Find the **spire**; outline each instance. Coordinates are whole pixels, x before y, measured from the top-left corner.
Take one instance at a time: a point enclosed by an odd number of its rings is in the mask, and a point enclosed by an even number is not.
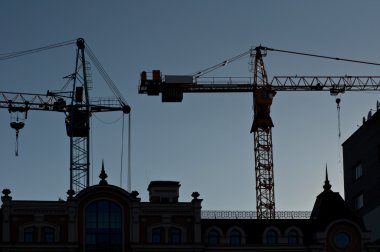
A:
[[[101,179],[99,183],[101,185],[107,185],[108,183],[106,179],[108,176],[105,171],[104,166],[104,160],[102,160],[102,165],[101,172],[99,176],[100,180]]]
[[[328,175],[327,162],[326,164],[325,179],[324,185],[323,187],[325,191],[327,191],[331,189],[331,185],[328,179]]]

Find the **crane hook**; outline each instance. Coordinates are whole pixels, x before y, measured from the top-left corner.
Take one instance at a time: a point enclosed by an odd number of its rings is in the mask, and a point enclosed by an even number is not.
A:
[[[18,144],[19,130],[23,128],[25,124],[23,123],[25,122],[16,121],[15,122],[11,122],[10,124],[11,128],[15,129],[16,130],[16,134],[15,151],[15,155],[18,156]]]
[[[337,109],[338,115],[338,136],[340,140],[341,135],[341,131],[340,120],[340,104],[341,100],[340,98],[336,98]]]

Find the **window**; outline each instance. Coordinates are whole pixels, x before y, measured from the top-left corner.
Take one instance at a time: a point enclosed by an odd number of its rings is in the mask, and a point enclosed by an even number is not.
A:
[[[299,235],[297,231],[293,230],[292,230],[288,232],[288,244],[293,245],[295,245],[299,243]]]
[[[341,249],[345,249],[350,245],[351,241],[350,235],[348,233],[344,232],[339,232],[335,234],[334,239],[334,244],[337,248]]]
[[[26,227],[28,228],[24,228],[24,242],[36,242],[37,236],[37,228],[35,227]]]
[[[210,231],[209,231],[207,239],[208,243],[208,245],[218,245],[220,241],[220,235],[218,231],[214,229]]]
[[[152,231],[152,243],[158,244],[163,242],[164,233],[164,229],[160,227],[156,228],[153,228]]]
[[[362,171],[363,173],[362,168],[362,164],[361,163],[357,164],[354,168],[354,180],[356,180],[360,178],[360,176],[361,178],[363,174]]]
[[[42,241],[44,242],[51,243],[55,241],[55,232],[54,228],[50,227],[43,227],[42,230]]]
[[[354,200],[355,208],[356,210],[360,209],[364,206],[363,197],[363,193],[359,194],[357,197],[356,196]]]
[[[122,214],[121,207],[114,203],[110,201],[106,200],[100,200],[90,204],[85,211],[85,244],[86,252],[98,252],[103,251],[122,252]]]
[[[278,242],[278,236],[276,231],[274,230],[269,230],[266,235],[266,243],[269,244],[277,244]]]
[[[169,229],[169,242],[172,244],[177,244],[181,243],[181,230],[179,228],[175,228],[173,227]]]
[[[241,245],[242,238],[241,235],[240,231],[236,230],[238,229],[233,229],[230,233],[229,237],[230,243],[230,245]]]

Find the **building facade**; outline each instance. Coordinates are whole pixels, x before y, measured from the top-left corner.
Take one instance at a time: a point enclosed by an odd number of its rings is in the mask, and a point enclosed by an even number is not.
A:
[[[8,252],[37,251],[119,252],[132,251],[140,252],[167,251],[192,252],[223,251],[335,251],[380,251],[380,245],[369,241],[371,233],[366,230],[361,218],[352,211],[339,194],[332,191],[327,176],[323,191],[317,198],[309,218],[305,219],[271,219],[271,220],[247,218],[242,215],[228,218],[202,214],[201,207],[202,200],[197,192],[192,193],[193,199],[189,202],[178,202],[180,182],[170,181],[152,181],[148,188],[150,201],[142,202],[136,191],[128,192],[121,188],[108,184],[103,167],[100,183],[85,189],[76,195],[69,192],[67,200],[49,201],[16,200],[12,199],[10,190],[4,188],[3,192],[0,219],[0,251]]]
[[[357,212],[363,219],[368,229],[372,231],[372,240],[380,240],[380,135],[379,131],[380,125],[380,113],[376,112],[371,117],[370,113],[366,121],[363,117],[363,125],[356,130],[343,144],[344,177],[345,199],[349,206]]]

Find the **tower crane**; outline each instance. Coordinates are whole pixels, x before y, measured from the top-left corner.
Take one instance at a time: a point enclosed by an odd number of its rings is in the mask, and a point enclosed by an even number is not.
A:
[[[19,132],[24,126],[24,122],[30,110],[42,111],[61,112],[65,114],[66,135],[70,138],[70,189],[68,193],[70,197],[89,186],[90,156],[90,118],[93,113],[116,111],[120,111],[127,115],[130,111],[130,107],[104,70],[94,54],[81,37],[76,42],[77,49],[74,73],[66,77],[68,80],[66,86],[72,82],[72,87],[71,91],[61,91],[55,92],[49,91],[45,94],[10,92],[0,91],[0,108],[8,109],[10,114],[17,114],[16,119],[10,123],[11,127],[16,130],[16,143],[17,143]],[[89,93],[90,87],[90,62],[85,59],[85,51],[103,76],[114,93],[115,98],[108,98],[90,99]],[[10,58],[35,52],[34,51],[23,51],[19,54],[5,55]],[[45,48],[39,48],[35,51],[40,51],[44,49],[50,49],[57,46],[49,46]],[[16,144],[16,155],[18,155],[18,150]],[[73,41],[67,44],[76,43]],[[23,115],[22,119],[19,114]]]
[[[259,46],[249,51],[207,69],[194,75],[164,75],[158,70],[154,70],[150,73],[143,71],[140,76],[139,93],[154,96],[161,94],[162,102],[181,102],[185,93],[253,93],[254,113],[254,117],[250,132],[254,134],[254,150],[256,185],[256,200],[257,218],[262,219],[275,219],[275,206],[273,160],[272,127],[274,126],[270,115],[270,110],[274,96],[280,91],[329,91],[333,96],[348,91],[380,90],[380,76],[278,76],[269,81],[265,68],[263,58],[267,53],[268,50],[288,53],[303,54],[301,53],[280,50]],[[251,62],[253,69],[253,78],[234,78],[200,77],[205,73],[207,73],[231,61],[242,57],[249,54],[251,58]],[[365,62],[315,55],[304,54],[302,55],[328,58],[338,60],[344,60],[353,62],[380,65],[375,63]]]

